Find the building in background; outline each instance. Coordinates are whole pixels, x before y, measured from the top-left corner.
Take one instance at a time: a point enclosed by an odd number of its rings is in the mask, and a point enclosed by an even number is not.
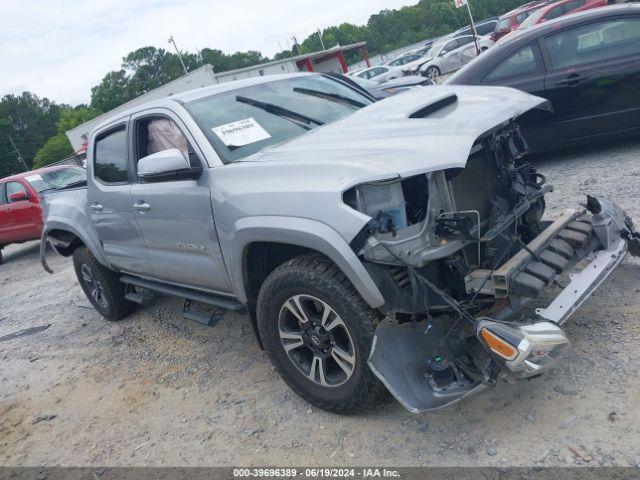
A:
[[[278,60],[236,70],[215,73],[211,65],[206,65],[127,102],[97,117],[66,132],[68,138],[75,152],[83,147],[83,135],[88,136],[94,128],[108,118],[136,106],[152,100],[177,94],[186,91],[214,84],[254,77],[283,73],[291,73],[303,71],[313,71],[325,73],[347,73],[348,69],[345,54],[359,52],[368,66],[370,65],[366,50],[366,41],[344,46],[335,46],[326,50],[296,56],[286,59]]]

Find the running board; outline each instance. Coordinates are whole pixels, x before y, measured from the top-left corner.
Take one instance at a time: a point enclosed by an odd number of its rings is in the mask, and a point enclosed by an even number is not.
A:
[[[143,279],[129,275],[124,275],[119,279],[123,283],[128,284],[147,289],[152,291],[214,306],[224,309],[240,313],[245,313],[246,309],[245,305],[231,298],[206,292],[199,291],[184,287],[165,284],[150,280]]]

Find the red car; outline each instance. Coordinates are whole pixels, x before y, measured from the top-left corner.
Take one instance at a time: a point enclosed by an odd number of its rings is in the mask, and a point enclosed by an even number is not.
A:
[[[554,19],[567,14],[574,13],[594,8],[608,6],[608,0],[562,0],[560,1],[539,9],[532,14],[519,26],[519,30],[525,29],[543,22]]]
[[[503,15],[499,18],[494,31],[491,36],[491,39],[495,42],[506,35],[517,29],[530,15],[549,4],[547,0],[531,1]]]
[[[0,179],[0,264],[2,260],[2,248],[9,244],[39,239],[42,233],[43,219],[41,204],[41,195],[47,191],[60,189],[86,180],[86,172],[84,168],[66,165],[62,166],[50,167],[23,173]]]

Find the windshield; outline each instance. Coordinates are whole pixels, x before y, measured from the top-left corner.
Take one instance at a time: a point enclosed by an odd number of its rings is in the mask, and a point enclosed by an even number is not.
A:
[[[30,174],[25,177],[25,178],[34,189],[39,193],[49,190],[55,190],[69,186],[78,182],[86,181],[86,171],[84,168],[73,166],[70,167]]]
[[[447,41],[436,43],[431,47],[426,56],[426,57],[431,58],[436,58],[442,48],[448,41],[447,39]]]
[[[528,28],[536,24],[541,17],[542,17],[546,10],[544,9],[539,9],[541,10],[537,10],[526,19],[522,22],[518,29],[521,30]]]
[[[509,28],[510,26],[510,18],[505,18],[499,20],[495,28],[495,31],[498,32]]]
[[[198,124],[212,145],[225,163],[236,161],[270,146],[295,138],[318,126],[336,121],[356,111],[363,105],[368,105],[373,102],[362,93],[336,80],[320,75],[310,75],[270,82],[213,95],[186,103],[186,108]]]

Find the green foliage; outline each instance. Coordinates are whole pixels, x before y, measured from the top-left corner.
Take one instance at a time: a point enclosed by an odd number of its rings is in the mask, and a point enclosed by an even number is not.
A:
[[[107,111],[184,75],[184,70],[177,54],[165,50],[149,46],[140,48],[124,57],[121,70],[109,72],[97,86],[92,88],[91,103],[92,108],[101,111]],[[186,68],[190,71],[210,63],[216,71],[226,71],[251,66],[270,60],[257,51],[239,52],[229,55],[219,50],[204,48],[199,55],[181,51]]]
[[[66,136],[65,132],[81,124],[86,122],[99,115],[99,112],[83,106],[79,106],[71,110],[66,110],[61,113],[60,118],[57,124],[58,133],[48,139],[42,148],[38,150],[33,160],[33,168],[39,168],[51,164],[73,154],[73,149]]]
[[[33,156],[57,130],[56,124],[62,110],[70,108],[65,105],[59,105],[45,98],[40,98],[28,91],[19,96],[13,95],[6,95],[0,101],[0,176],[4,176],[24,170],[24,166],[19,160],[18,154],[11,144],[11,139],[22,156],[28,167],[31,167]]]

